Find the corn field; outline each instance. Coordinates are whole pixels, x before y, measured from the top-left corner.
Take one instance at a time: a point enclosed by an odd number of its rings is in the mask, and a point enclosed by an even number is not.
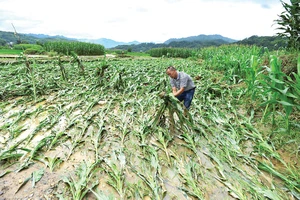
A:
[[[291,77],[284,75],[280,69],[280,61],[277,55],[255,47],[225,46],[226,47],[206,48],[195,53],[195,57],[187,59],[161,58],[104,58],[91,62],[80,61],[80,57],[73,56],[78,62],[61,62],[60,58],[53,58],[53,62],[39,63],[34,60],[13,65],[8,63],[0,67],[0,198],[45,199],[165,199],[300,199],[299,143],[300,75],[300,59],[298,59],[298,72]],[[172,96],[168,78],[165,71],[170,64],[191,75],[197,87],[190,111],[187,116],[183,115],[182,104]],[[270,61],[264,66],[260,61],[265,57]]]
[[[72,42],[59,41],[55,41],[53,42],[47,42],[43,44],[43,48],[47,51],[49,52],[51,51],[56,52],[60,54],[67,55],[71,55],[71,52],[74,52],[79,55],[104,55],[105,53],[105,47],[99,44],[95,44],[83,42],[76,42],[72,41]]]

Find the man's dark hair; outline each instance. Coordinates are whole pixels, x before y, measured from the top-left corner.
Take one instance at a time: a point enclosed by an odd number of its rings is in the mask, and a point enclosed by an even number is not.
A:
[[[173,66],[169,66],[167,69],[167,70],[176,71],[176,68]]]

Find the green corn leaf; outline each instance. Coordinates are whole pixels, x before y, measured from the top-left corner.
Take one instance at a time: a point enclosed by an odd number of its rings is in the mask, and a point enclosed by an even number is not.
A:
[[[8,170],[6,171],[1,174],[0,173],[0,178],[4,177],[5,175],[11,173],[9,172],[13,172],[10,170]]]
[[[40,170],[32,172],[32,187],[35,187],[35,184],[39,181],[41,181],[39,180],[43,177],[44,173],[44,169],[40,169]]]
[[[300,75],[300,53],[298,56],[297,67],[297,71],[299,77]]]
[[[283,105],[283,106],[294,107],[300,108],[300,105],[293,104],[289,102],[285,101],[281,100],[283,101],[276,101],[279,103]]]
[[[260,192],[266,197],[273,200],[280,200],[281,199],[276,193],[276,191],[269,190],[265,190],[265,191]]]
[[[269,78],[276,83],[283,84],[284,84],[284,81],[281,80],[274,77],[275,76],[270,75]]]

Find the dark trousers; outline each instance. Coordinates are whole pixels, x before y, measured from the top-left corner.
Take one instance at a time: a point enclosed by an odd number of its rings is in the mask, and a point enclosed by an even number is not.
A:
[[[183,93],[178,96],[177,97],[177,98],[181,103],[183,100],[185,108],[188,110],[189,110],[194,94],[195,90],[195,88],[187,91],[184,91]]]

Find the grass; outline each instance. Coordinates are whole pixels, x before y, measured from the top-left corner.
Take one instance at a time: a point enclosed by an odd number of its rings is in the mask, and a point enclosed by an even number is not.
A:
[[[116,50],[118,51],[112,50],[106,50],[106,54],[111,54],[116,55],[121,57],[123,55],[125,57],[133,57],[144,58],[142,57],[147,58],[151,58],[149,53],[145,52],[132,52],[124,51]]]
[[[144,52],[127,52],[128,55],[138,57],[150,57],[150,55],[148,53]]]
[[[18,55],[22,52],[24,51],[22,50],[8,49],[0,49],[0,55]]]

